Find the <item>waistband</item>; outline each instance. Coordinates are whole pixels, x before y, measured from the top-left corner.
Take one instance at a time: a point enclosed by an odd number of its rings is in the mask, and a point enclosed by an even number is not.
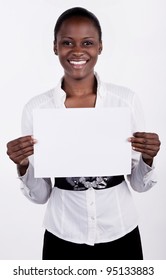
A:
[[[113,187],[122,183],[125,179],[123,175],[118,175],[120,176],[102,177],[75,177],[59,178],[55,178],[55,182],[54,187],[56,187],[60,189],[75,191],[82,191],[86,190],[91,187],[97,190],[100,190]]]

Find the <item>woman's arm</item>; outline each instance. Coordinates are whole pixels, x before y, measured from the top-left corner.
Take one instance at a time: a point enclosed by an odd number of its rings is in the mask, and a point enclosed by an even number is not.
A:
[[[26,197],[33,202],[39,204],[43,204],[47,202],[51,194],[52,188],[52,183],[50,178],[35,178],[34,175],[34,168],[30,161],[27,169],[25,174],[22,176],[18,176],[21,181],[21,190]],[[20,175],[19,172],[18,170],[18,174]]]
[[[159,136],[155,133],[151,133],[143,132],[141,131],[146,131],[145,125],[144,114],[140,100],[136,94],[133,94],[131,105],[132,132],[133,136],[129,138],[132,148],[132,167],[131,174],[127,176],[131,186],[135,191],[142,192],[146,191],[153,187],[157,182],[156,177],[154,163],[154,159],[158,152],[160,148],[160,143]]]
[[[21,187],[21,189],[23,193],[27,198],[36,203],[42,204],[46,202],[47,202],[48,199],[51,193],[52,187],[51,180],[48,178],[35,178],[34,175],[34,170],[33,166],[30,162],[30,158],[28,157],[32,157],[34,149],[34,144],[36,143],[36,139],[35,141],[32,136],[28,135],[29,136],[24,136],[11,141],[7,144],[7,153],[9,157],[17,166],[19,177],[22,182]]]
[[[137,132],[135,132],[131,138],[129,140],[131,143],[133,151],[134,150],[141,153],[142,155],[143,160],[147,165],[152,166],[154,157],[156,156],[160,149],[161,141],[160,143],[159,136],[155,133]]]
[[[161,142],[160,144],[159,136],[155,133],[137,132],[132,135],[134,136],[129,139],[131,143],[133,151],[133,154],[135,154],[135,159],[133,155],[132,165],[132,169],[131,174],[127,176],[130,182],[131,187],[135,190],[139,192],[143,192],[148,190],[149,189],[156,183],[156,181],[153,170],[154,169],[153,162],[154,158],[157,154],[160,148]],[[141,153],[140,160],[136,159],[137,156],[136,153],[137,152]]]

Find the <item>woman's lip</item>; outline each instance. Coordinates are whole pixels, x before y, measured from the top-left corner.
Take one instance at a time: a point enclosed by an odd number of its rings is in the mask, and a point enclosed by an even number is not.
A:
[[[68,60],[69,63],[73,69],[80,69],[84,68],[87,63],[87,60],[74,60],[70,59],[72,60]]]
[[[78,65],[79,66],[85,65],[87,61],[85,60],[69,60],[69,63],[76,66]]]

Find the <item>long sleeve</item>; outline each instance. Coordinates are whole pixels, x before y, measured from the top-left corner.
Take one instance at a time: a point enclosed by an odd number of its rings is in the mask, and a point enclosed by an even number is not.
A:
[[[154,169],[154,166],[151,167],[149,166],[143,161],[142,156],[140,156],[139,160],[132,160],[132,169],[131,174],[127,176],[128,181],[129,181],[131,186],[133,189],[134,190],[138,192],[144,192],[150,189],[157,183],[156,176]]]
[[[24,176],[19,176],[19,178],[21,181],[21,190],[26,197],[30,200],[35,203],[42,204],[46,203],[50,196],[52,190],[52,186],[51,179],[49,178],[34,178],[34,169],[31,163],[30,163],[26,173]]]
[[[132,152],[132,167],[131,174],[128,175],[127,178],[130,183],[130,184],[133,189],[134,190],[138,192],[144,192],[152,188],[157,181],[156,179],[156,175],[154,170],[155,168],[153,163],[152,167],[149,166],[144,162],[140,153],[133,151]],[[145,125],[142,108],[140,101],[136,95],[133,97],[132,108],[132,121],[133,133],[139,131],[141,131],[140,132],[145,130]]]
[[[50,196],[52,189],[52,183],[50,178],[35,178],[34,175],[34,171],[33,156],[29,156],[29,166],[24,176],[20,176],[18,171],[19,180],[20,178],[21,182],[21,186],[20,187],[23,194],[30,200],[35,203],[42,204],[46,203]],[[23,110],[22,117],[22,135],[33,135],[33,119],[32,112],[33,114],[33,109],[43,104],[43,100],[44,98],[44,102],[46,98],[41,96],[41,97],[38,101],[40,102],[36,102],[36,99],[33,98],[28,104],[26,104]]]

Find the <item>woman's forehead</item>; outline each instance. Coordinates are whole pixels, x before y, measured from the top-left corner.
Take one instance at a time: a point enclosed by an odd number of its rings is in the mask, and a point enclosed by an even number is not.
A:
[[[77,17],[72,17],[65,20],[62,24],[60,28],[58,33],[62,36],[69,36],[71,34],[75,34],[76,36],[78,32],[85,35],[86,33],[87,35],[87,37],[96,36],[97,33],[98,35],[98,31],[94,23],[91,19],[84,17],[79,16]]]

